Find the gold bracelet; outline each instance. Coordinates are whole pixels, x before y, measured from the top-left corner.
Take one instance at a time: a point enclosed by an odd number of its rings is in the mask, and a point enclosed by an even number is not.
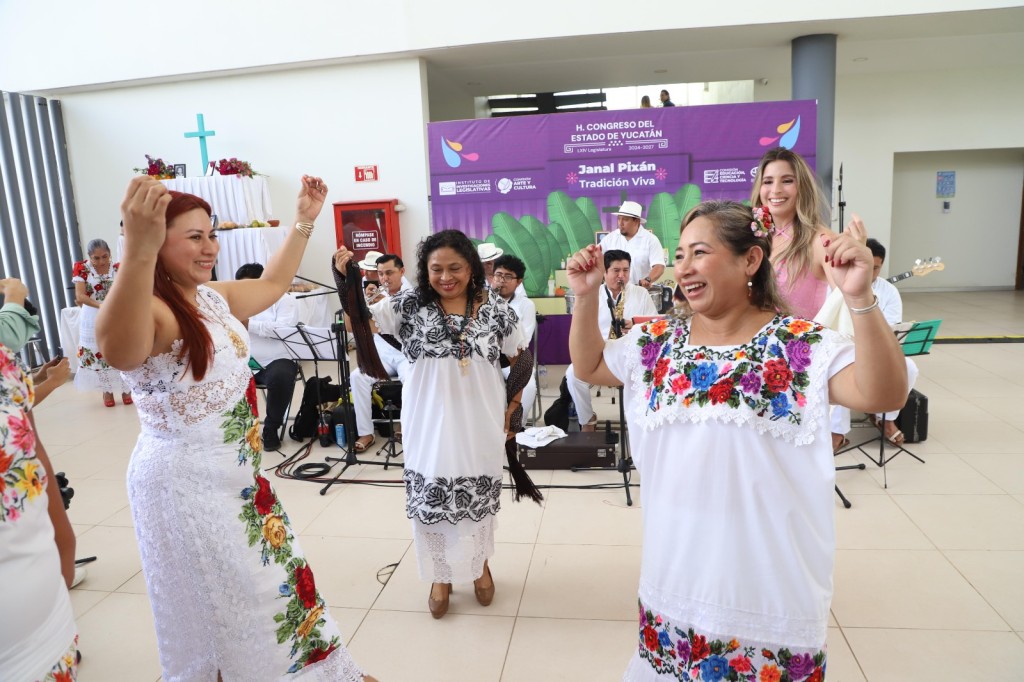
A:
[[[874,300],[872,304],[866,307],[862,308],[855,308],[848,306],[849,311],[853,314],[861,315],[866,314],[877,308],[878,308],[879,303],[877,295],[875,295]]]
[[[309,239],[313,233],[314,225],[313,223],[305,222],[296,222],[294,228],[305,237]]]

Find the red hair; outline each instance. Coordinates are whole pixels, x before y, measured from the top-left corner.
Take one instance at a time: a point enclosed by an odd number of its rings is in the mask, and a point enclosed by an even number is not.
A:
[[[197,309],[193,304],[186,300],[179,288],[173,284],[162,262],[158,259],[154,274],[154,294],[169,307],[180,329],[182,338],[182,347],[178,354],[179,360],[187,357],[186,370],[191,368],[194,379],[198,381],[204,377],[213,355],[213,343],[212,338]],[[209,216],[213,213],[210,205],[201,197],[172,190],[168,192],[172,198],[166,208],[166,221],[168,228],[177,217],[194,209],[201,209]]]

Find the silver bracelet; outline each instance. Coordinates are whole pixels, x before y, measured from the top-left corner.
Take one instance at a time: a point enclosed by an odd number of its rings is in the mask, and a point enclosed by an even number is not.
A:
[[[314,225],[313,223],[303,222],[296,222],[294,228],[299,232],[305,237],[309,239],[313,233]]]
[[[866,307],[862,308],[858,308],[848,307],[849,311],[853,314],[861,315],[866,314],[877,308],[878,308],[879,303],[877,295],[875,295],[874,300],[872,304]]]

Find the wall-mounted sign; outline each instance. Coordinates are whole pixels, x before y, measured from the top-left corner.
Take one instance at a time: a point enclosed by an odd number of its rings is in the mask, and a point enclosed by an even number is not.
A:
[[[936,198],[954,198],[956,186],[956,171],[938,171],[936,181]]]
[[[356,182],[377,181],[379,177],[377,165],[363,165],[355,167],[355,178]]]

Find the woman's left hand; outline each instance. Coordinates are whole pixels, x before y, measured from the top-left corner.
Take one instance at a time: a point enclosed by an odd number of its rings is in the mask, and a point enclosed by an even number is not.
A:
[[[298,196],[296,213],[298,222],[314,222],[321,210],[326,199],[328,188],[321,178],[313,176],[304,175],[301,180],[302,184]]]
[[[866,305],[872,301],[872,285],[874,264],[872,253],[866,245],[867,234],[863,223],[858,215],[854,214],[843,233],[835,237],[829,238],[822,235],[826,263],[831,269],[832,279],[845,298]]]

